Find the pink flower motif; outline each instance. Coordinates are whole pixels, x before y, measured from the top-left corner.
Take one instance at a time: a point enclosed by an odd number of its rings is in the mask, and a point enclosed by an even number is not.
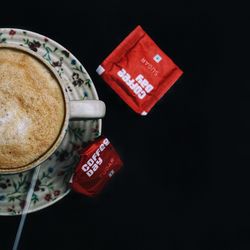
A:
[[[52,199],[51,194],[46,194],[44,198],[46,201],[50,201]]]
[[[97,127],[95,128],[96,127],[92,128],[92,132],[98,132],[98,128]]]
[[[16,31],[14,30],[10,30],[9,33],[10,36],[14,36],[16,33]]]
[[[82,147],[79,145],[75,145],[77,144],[73,145],[73,150],[77,152],[78,153],[80,153],[82,151]]]
[[[15,206],[13,205],[7,209],[9,213],[10,212],[16,211],[15,210]]]
[[[64,175],[65,172],[64,171],[60,171],[57,175],[57,176],[61,176]]]
[[[55,190],[54,193],[55,196],[58,196],[60,194],[60,190]]]
[[[25,200],[21,200],[19,204],[22,209],[25,207],[26,201]]]

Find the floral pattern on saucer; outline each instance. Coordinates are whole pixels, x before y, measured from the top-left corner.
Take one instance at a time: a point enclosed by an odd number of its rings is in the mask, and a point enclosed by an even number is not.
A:
[[[32,198],[29,212],[33,212],[47,207],[62,199],[65,195],[69,193],[70,189],[68,184],[79,158],[79,153],[86,143],[98,137],[101,133],[101,120],[87,120],[83,121],[70,121],[66,135],[62,143],[55,153],[45,162],[42,165]],[[26,47],[37,53],[51,64],[56,70],[64,82],[66,91],[70,100],[98,99],[97,93],[90,77],[80,62],[68,51],[58,43],[46,37],[36,33],[20,29],[0,28],[0,44],[3,43],[13,44]],[[21,214],[24,206],[27,193],[32,176],[33,169],[22,173],[6,175],[0,175],[0,215],[16,215]]]

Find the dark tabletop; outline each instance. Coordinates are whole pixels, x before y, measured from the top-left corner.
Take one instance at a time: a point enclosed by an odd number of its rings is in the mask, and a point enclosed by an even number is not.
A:
[[[20,244],[20,250],[60,249],[89,250],[124,249],[128,250],[161,249],[250,249],[250,211],[249,198],[250,184],[249,180],[250,154],[249,112],[250,107],[249,56],[249,17],[248,8],[238,1],[233,4],[222,2],[214,4],[209,1],[90,1],[79,3],[73,1],[57,2],[34,1],[28,4],[8,2],[6,7],[1,5],[0,16],[0,27],[15,27],[34,31],[54,39],[73,53],[82,63],[94,82],[100,98],[107,104],[107,114],[103,121],[103,132],[113,143],[124,162],[124,166],[97,198],[88,198],[73,192],[57,203],[43,210],[28,215]],[[145,30],[184,72],[183,76],[159,102],[146,117],[142,117],[133,112],[103,81],[94,71],[102,61],[139,23]],[[20,218],[21,217],[0,217],[0,250],[11,249]]]

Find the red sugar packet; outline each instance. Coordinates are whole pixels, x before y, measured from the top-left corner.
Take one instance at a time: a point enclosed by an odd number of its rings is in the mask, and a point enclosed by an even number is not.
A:
[[[183,73],[181,69],[163,52],[140,26],[137,26],[99,66],[96,71],[114,91],[136,112],[142,115],[146,115],[158,101],[170,88]]]
[[[84,149],[80,155],[80,161],[77,166],[74,175],[72,176],[70,185],[73,190],[79,193],[83,194],[87,196],[94,196],[98,194],[117,171],[121,168],[123,164],[118,154],[107,138],[102,136],[98,138],[98,139],[91,143]]]

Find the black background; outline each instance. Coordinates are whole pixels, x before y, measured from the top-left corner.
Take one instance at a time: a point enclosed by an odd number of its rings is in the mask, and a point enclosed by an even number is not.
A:
[[[240,1],[213,3],[209,1],[117,1],[79,1],[15,3],[11,2],[1,6],[0,27],[16,27],[34,31],[45,35],[55,40],[67,48],[81,61],[93,80],[100,98],[107,104],[107,114],[103,122],[103,134],[109,138],[120,154],[124,162],[124,167],[109,184],[98,198],[91,199],[72,193],[54,205],[38,212],[28,215],[20,244],[21,250],[40,249],[86,249],[91,250],[114,249],[194,249],[250,249],[250,207],[249,203],[250,123],[249,115],[250,103],[249,70],[249,15],[247,6]],[[102,61],[139,23],[155,41],[175,62],[184,71],[184,75],[159,102],[146,117],[142,117],[133,112],[103,81],[94,71]],[[20,217],[0,217],[0,250],[11,249]]]

